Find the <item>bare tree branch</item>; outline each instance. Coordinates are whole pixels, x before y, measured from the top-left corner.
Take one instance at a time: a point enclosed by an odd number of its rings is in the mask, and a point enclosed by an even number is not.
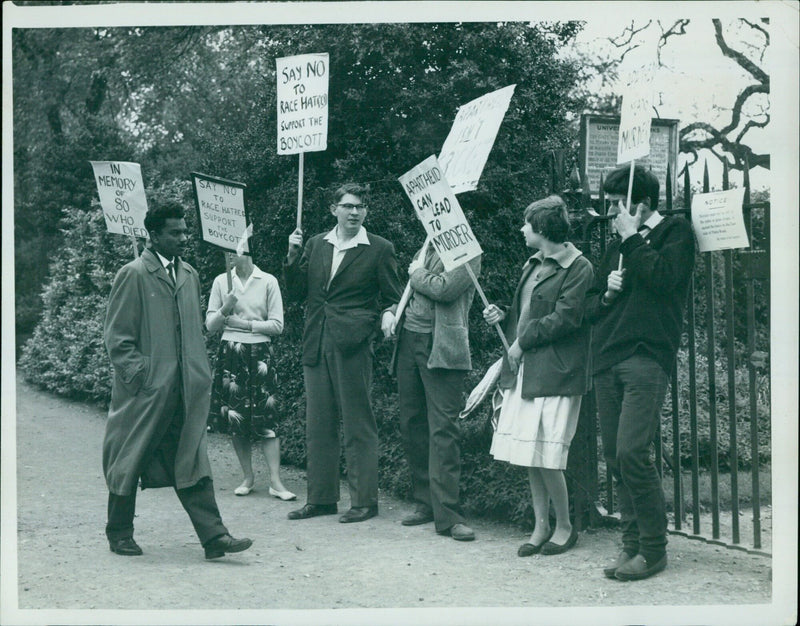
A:
[[[712,19],[715,31],[715,37],[719,48],[725,56],[732,59],[741,67],[753,76],[759,82],[768,86],[770,81],[769,75],[751,61],[740,52],[730,48],[725,40],[722,30],[721,21],[718,19]]]

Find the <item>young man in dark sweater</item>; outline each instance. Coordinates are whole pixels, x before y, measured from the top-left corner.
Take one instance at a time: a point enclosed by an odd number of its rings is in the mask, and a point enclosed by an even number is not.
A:
[[[677,216],[663,217],[658,213],[659,183],[654,175],[639,165],[634,168],[630,213],[625,209],[630,172],[628,165],[611,172],[603,185],[611,204],[610,213],[616,214],[612,224],[620,239],[609,246],[600,265],[587,314],[594,324],[592,341],[594,382],[605,459],[617,480],[622,531],[622,552],[604,570],[606,577],[624,580],[644,579],[666,568],[667,523],[664,496],[659,475],[650,455],[670,374],[680,341],[683,314],[694,264],[695,242],[689,221]]]

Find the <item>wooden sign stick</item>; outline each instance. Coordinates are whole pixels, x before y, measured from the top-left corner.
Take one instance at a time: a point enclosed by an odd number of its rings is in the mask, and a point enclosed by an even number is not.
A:
[[[300,151],[299,155],[298,178],[297,212],[296,225],[297,230],[301,230],[302,224],[302,212],[303,190],[304,168],[304,153]]]
[[[226,271],[228,291],[230,292],[232,289],[232,284],[231,253],[227,252],[224,253],[225,259]]]
[[[626,209],[630,215],[631,200],[632,192],[633,176],[635,163],[635,159],[632,159],[630,166],[630,171],[628,188],[627,192]],[[619,258],[618,271],[620,271],[623,269],[623,258],[621,252]]]
[[[488,307],[490,304],[483,291],[474,272],[468,262],[464,264],[467,271],[474,284],[479,295],[485,307]],[[498,323],[494,325],[499,335],[506,352],[508,352],[510,348],[507,339]]]
[[[136,238],[134,235],[130,235],[134,256],[134,259],[138,258],[138,247]]]

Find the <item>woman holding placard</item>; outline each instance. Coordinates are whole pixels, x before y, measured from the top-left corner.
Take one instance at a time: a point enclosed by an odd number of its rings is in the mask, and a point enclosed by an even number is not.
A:
[[[533,203],[525,209],[522,231],[527,246],[538,250],[525,265],[510,308],[503,309],[492,303],[483,310],[484,319],[492,325],[502,322],[509,341],[513,341],[504,360],[498,385],[503,392],[503,400],[490,451],[495,459],[527,467],[535,517],[535,526],[529,542],[519,547],[518,556],[528,556],[539,553],[550,555],[565,552],[576,544],[577,534],[570,521],[568,495],[564,474],[570,444],[576,430],[582,396],[590,390],[590,327],[584,315],[587,292],[593,283],[593,266],[572,243],[566,241],[570,226],[565,204],[559,196],[554,195]],[[555,527],[551,529],[549,515],[552,500],[556,521]]]
[[[255,479],[252,464],[252,447],[254,443],[261,446],[270,472],[270,495],[285,500],[294,500],[297,496],[285,488],[280,477],[280,456],[279,439],[276,433],[277,411],[277,381],[271,337],[279,335],[283,332],[283,308],[281,292],[276,278],[256,267],[249,255],[234,256],[232,277],[224,273],[216,277],[212,286],[206,320],[206,328],[212,332],[222,332],[213,387],[212,408],[229,424],[233,446],[244,473],[244,482],[233,491],[237,496],[245,496],[253,491]],[[226,289],[229,279],[232,288]]]

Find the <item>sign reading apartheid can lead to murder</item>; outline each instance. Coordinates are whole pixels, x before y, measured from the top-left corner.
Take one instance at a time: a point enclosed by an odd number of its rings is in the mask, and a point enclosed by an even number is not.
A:
[[[513,84],[480,97],[460,107],[449,133],[443,145],[438,158],[444,173],[455,194],[476,189],[502,121],[507,110],[516,85]]]
[[[228,251],[239,251],[249,254],[247,226],[249,221],[246,210],[244,197],[246,185],[241,183],[194,172],[191,174],[202,237],[206,243]]]
[[[147,212],[147,202],[139,163],[115,161],[90,161],[93,169],[101,205],[106,223],[108,232],[136,237],[147,238],[147,232],[144,226],[144,218]]]
[[[445,178],[441,167],[435,155],[431,156],[403,175],[399,179],[444,266],[445,271],[450,271],[482,254],[482,250],[474,235],[449,183]]]
[[[321,53],[276,58],[277,79],[277,154],[284,155],[327,150],[328,110],[329,58],[328,53]]]

